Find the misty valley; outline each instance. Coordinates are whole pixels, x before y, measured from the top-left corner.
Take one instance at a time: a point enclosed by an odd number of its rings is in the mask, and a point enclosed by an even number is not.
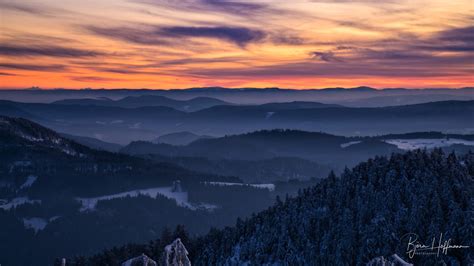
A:
[[[465,264],[472,260],[472,253],[457,249],[441,257],[408,257],[403,235],[416,232],[420,238],[429,239],[442,233],[456,243],[472,244],[472,208],[474,157],[473,100],[442,101],[383,107],[353,107],[338,103],[299,101],[251,104],[247,102],[230,103],[228,98],[209,98],[205,88],[180,92],[197,94],[197,98],[183,100],[173,91],[162,91],[160,96],[135,95],[135,91],[88,92],[72,91],[60,101],[64,91],[19,91],[17,95],[28,94],[40,103],[0,100],[0,184],[1,262],[7,265],[59,265],[66,261],[68,265],[118,265],[132,258],[162,261],[169,250],[181,250],[189,262],[198,265],[307,265],[357,265],[384,262],[434,263],[441,260],[450,265]],[[386,91],[330,91],[344,98],[356,97],[362,103],[361,92],[369,99]],[[120,93],[124,98],[104,100],[103,93]],[[213,89],[216,96],[233,94],[225,89]],[[286,91],[271,90],[269,95],[277,97]],[[239,92],[252,95],[252,90]],[[315,90],[315,97],[323,93]]]

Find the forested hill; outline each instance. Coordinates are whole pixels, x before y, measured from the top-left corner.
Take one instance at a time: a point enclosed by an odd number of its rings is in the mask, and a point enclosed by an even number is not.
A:
[[[436,149],[431,152],[417,150],[403,154],[395,154],[390,157],[377,157],[360,164],[351,170],[346,169],[339,178],[332,174],[315,186],[301,191],[297,197],[280,200],[272,207],[245,220],[238,220],[236,226],[220,230],[212,230],[206,236],[196,239],[189,239],[185,233],[178,234],[189,251],[193,265],[364,265],[374,258],[382,256],[388,257],[396,253],[405,260],[416,265],[468,265],[473,263],[474,232],[472,228],[474,184],[474,153],[470,152],[459,157],[453,154],[444,154],[442,150]],[[78,258],[69,261],[72,265],[103,264],[123,261],[128,258],[145,253],[156,259],[162,258],[163,245],[170,242],[169,236],[146,245],[130,245],[106,251],[88,259]],[[428,245],[443,232],[443,241],[451,240],[450,245],[471,246],[466,249],[449,249],[446,256],[442,253],[438,256],[415,255],[412,259],[407,255],[408,233],[417,234],[420,242]]]
[[[214,231],[199,241],[194,259],[195,265],[218,265],[249,262],[253,265],[280,263],[284,265],[361,265],[378,256],[389,256],[396,253],[417,265],[433,265],[441,260],[447,263],[457,262],[463,265],[471,265],[474,261],[473,253],[474,239],[472,225],[474,211],[472,197],[474,193],[474,154],[470,153],[460,159],[453,154],[445,155],[440,149],[429,153],[423,150],[394,155],[389,158],[379,157],[360,164],[351,171],[347,170],[337,179],[333,174],[316,186],[302,191],[298,197],[283,202],[279,201],[275,206],[244,221],[238,221],[236,227],[230,228],[220,231]],[[467,245],[472,248],[449,250],[447,255],[433,256],[416,255],[412,260],[408,258],[406,252],[408,239],[402,237],[409,233],[416,233],[421,241],[431,244],[433,237],[438,238],[442,232],[445,240],[451,239],[451,244]]]

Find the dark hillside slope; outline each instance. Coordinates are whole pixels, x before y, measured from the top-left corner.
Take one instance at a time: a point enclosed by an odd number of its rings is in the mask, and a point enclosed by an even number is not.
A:
[[[442,261],[448,264],[459,265],[469,265],[473,263],[474,231],[472,227],[474,208],[472,198],[474,194],[474,154],[470,153],[460,159],[452,154],[445,156],[440,149],[431,153],[417,151],[394,155],[389,158],[379,157],[360,164],[351,171],[347,170],[338,178],[332,175],[314,187],[302,191],[299,196],[276,204],[275,206],[244,221],[238,220],[236,227],[213,232],[198,241],[194,265],[222,265],[226,263],[261,265],[274,263],[286,265],[363,265],[373,258],[380,256],[389,256],[396,253],[416,265],[433,265]],[[442,232],[445,240],[451,239],[451,244],[471,246],[471,249],[450,249],[446,255],[434,256],[415,255],[413,259],[408,258],[406,251],[408,239],[404,236],[409,233],[417,234],[420,241],[431,243],[433,237],[438,238]]]

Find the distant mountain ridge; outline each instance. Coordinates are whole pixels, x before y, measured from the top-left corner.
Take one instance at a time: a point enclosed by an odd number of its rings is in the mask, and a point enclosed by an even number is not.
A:
[[[140,96],[130,96],[117,100],[112,100],[107,98],[95,99],[69,99],[56,101],[51,104],[72,105],[85,105],[108,106],[130,108],[134,108],[152,106],[161,106],[173,108],[177,110],[191,112],[211,107],[217,105],[229,105],[230,103],[209,97],[198,97],[187,100],[175,100],[164,96],[154,95],[142,95]]]
[[[333,134],[351,136],[377,135],[391,133],[400,133],[422,131],[442,131],[448,129],[452,132],[469,133],[473,130],[469,125],[474,117],[474,101],[447,101],[397,106],[370,108],[355,108],[316,103],[276,103],[260,105],[219,105],[193,112],[186,112],[163,106],[150,106],[134,108],[88,105],[72,105],[29,103],[22,103],[0,100],[0,114],[12,114],[39,122],[57,131],[73,135],[79,135],[91,137],[102,136],[102,140],[115,143],[126,144],[135,140],[152,140],[161,135],[178,132],[192,132],[199,135],[221,136],[231,134],[239,134],[263,129],[286,128],[308,131],[323,131]]]
[[[315,89],[304,89],[300,90],[279,88],[236,88],[208,87],[181,89],[172,89],[168,90],[162,89],[94,89],[72,90],[65,89],[47,90],[0,90],[0,98],[8,100],[28,102],[43,102],[47,103],[55,101],[67,99],[88,98],[95,98],[104,97],[116,100],[129,96],[157,95],[179,100],[187,100],[198,97],[209,97],[237,104],[261,104],[275,102],[308,101],[312,101],[335,104],[342,104],[346,101],[354,101],[372,97],[385,96],[410,95],[425,95],[442,94],[446,95],[459,96],[463,95],[472,97],[473,91],[472,87],[454,89],[440,88],[413,89],[399,88],[381,88],[377,89],[369,87],[362,86],[353,88],[342,88],[342,87]],[[437,100],[435,97],[431,100],[429,96],[419,99],[419,102],[427,102]],[[369,106],[362,101],[358,103],[361,106]]]
[[[206,139],[213,138],[213,137],[205,135],[198,135],[191,132],[184,131],[182,132],[177,132],[163,135],[155,139],[153,142],[158,144],[161,143],[173,145],[186,145],[190,144],[190,143],[200,139]]]
[[[121,145],[102,141],[96,138],[86,137],[82,136],[78,136],[67,134],[61,134],[61,136],[65,137],[85,146],[87,146],[91,148],[99,150],[103,150],[111,152],[118,152],[122,147]]]

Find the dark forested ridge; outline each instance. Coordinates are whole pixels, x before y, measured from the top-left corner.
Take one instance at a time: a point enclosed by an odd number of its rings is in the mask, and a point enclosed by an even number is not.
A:
[[[397,154],[389,158],[379,157],[361,164],[351,171],[347,170],[338,178],[332,175],[315,187],[303,190],[299,196],[281,203],[243,222],[239,221],[236,227],[213,233],[204,238],[195,258],[197,265],[216,264],[233,261],[257,263],[286,262],[293,266],[310,262],[318,265],[327,265],[362,264],[374,257],[396,253],[405,255],[407,242],[402,237],[408,233],[414,233],[427,242],[443,233],[446,239],[451,238],[453,243],[473,246],[473,232],[472,228],[474,184],[474,155],[471,153],[461,159],[452,154],[445,156],[439,149],[430,153],[419,151]],[[417,263],[435,263],[439,258],[448,263],[456,261],[464,265],[473,262],[472,249],[467,250],[454,250],[441,258],[423,256],[414,258]]]
[[[230,225],[239,217],[247,217],[272,205],[277,195],[293,194],[300,188],[313,185],[316,181],[301,182],[296,180],[291,182],[268,184],[270,188],[261,188],[242,183],[238,178],[196,172],[177,166],[171,161],[159,162],[127,155],[91,149],[38,124],[22,118],[0,117],[0,263],[6,265],[48,265],[58,256],[90,255],[104,249],[130,242],[148,241],[159,237],[163,228],[183,224],[193,236],[205,233],[212,227],[220,228]],[[181,187],[176,189],[172,184],[179,180]]]
[[[351,170],[346,169],[339,177],[331,174],[316,186],[302,190],[297,197],[278,201],[274,206],[245,220],[238,219],[236,225],[222,230],[213,230],[204,237],[185,240],[195,265],[237,265],[241,264],[258,265],[268,264],[281,265],[363,265],[375,257],[397,254],[407,261],[419,265],[435,265],[443,262],[449,265],[471,265],[474,261],[473,253],[474,237],[473,222],[474,168],[474,155],[471,151],[465,155],[445,154],[440,148],[430,152],[420,150],[384,157],[376,157],[358,165]],[[131,245],[106,251],[89,259],[81,258],[70,261],[79,265],[119,261],[129,255],[145,252],[159,258],[163,249],[157,248],[162,242],[158,240],[147,245]],[[409,258],[407,251],[408,233],[417,234],[421,243],[430,245],[433,238],[439,239],[441,233],[444,241],[451,239],[451,245],[464,245],[470,248],[448,249],[447,254],[433,255],[419,255]]]

